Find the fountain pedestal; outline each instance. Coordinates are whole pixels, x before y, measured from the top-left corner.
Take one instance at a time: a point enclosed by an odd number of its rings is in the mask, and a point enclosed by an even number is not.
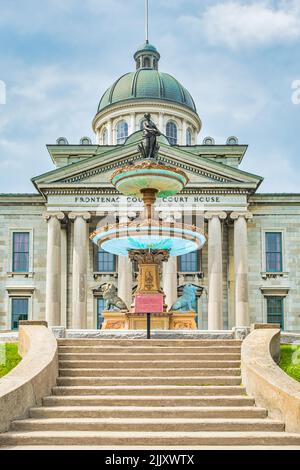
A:
[[[131,261],[138,263],[139,270],[138,277],[138,286],[134,296],[133,309],[133,313],[141,314],[145,314],[149,313],[153,314],[157,314],[166,312],[166,306],[164,302],[164,294],[160,286],[160,280],[159,269],[161,262],[169,260],[169,254],[168,250],[146,250],[129,250],[129,257]]]
[[[195,312],[193,311],[187,312],[183,312],[171,311],[170,313],[169,311],[170,318],[169,329],[172,330],[196,330],[197,326],[195,318]]]
[[[123,311],[112,311],[104,310],[102,313],[104,320],[102,325],[102,329],[105,330],[113,330],[124,329],[128,329],[128,321],[127,312]]]

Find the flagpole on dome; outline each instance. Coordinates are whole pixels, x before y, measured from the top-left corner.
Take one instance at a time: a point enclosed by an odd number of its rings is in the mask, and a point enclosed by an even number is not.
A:
[[[145,26],[146,42],[148,45],[149,41],[149,0],[145,0]]]

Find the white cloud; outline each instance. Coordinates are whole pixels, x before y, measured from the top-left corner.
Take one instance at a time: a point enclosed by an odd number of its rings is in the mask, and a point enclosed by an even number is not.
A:
[[[300,39],[300,10],[299,1],[291,0],[285,0],[275,3],[266,1],[253,1],[250,3],[246,3],[239,1],[232,1],[219,3],[208,7],[200,17],[190,16],[182,17],[182,21],[190,25],[193,29],[203,33],[210,44],[215,45],[224,45],[233,49],[237,49],[242,47],[263,46],[267,46],[284,42],[291,42]]]
[[[67,137],[68,141],[76,144],[83,135],[89,135],[94,141],[91,123],[97,108],[97,104],[104,90],[112,81],[112,77],[102,72],[100,67],[90,70],[81,70],[79,74],[74,67],[62,64],[43,66],[22,67],[20,62],[10,62],[10,68],[15,71],[8,86],[8,95],[7,104],[1,107],[0,122],[0,192],[10,192],[35,191],[29,179],[52,168],[52,164],[46,149],[46,144],[54,144],[57,138],[62,135]]]

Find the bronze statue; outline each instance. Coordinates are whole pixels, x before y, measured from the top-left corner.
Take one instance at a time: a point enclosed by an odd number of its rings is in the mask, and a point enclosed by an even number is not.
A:
[[[161,134],[154,122],[151,119],[151,115],[148,113],[144,115],[145,119],[143,123],[143,134],[145,141],[145,146],[143,143],[139,145],[139,149],[144,157],[148,159],[152,159],[156,158],[159,148],[157,144],[157,137],[161,135]]]

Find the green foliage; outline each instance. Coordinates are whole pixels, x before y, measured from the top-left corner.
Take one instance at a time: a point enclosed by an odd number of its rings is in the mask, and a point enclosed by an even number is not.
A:
[[[281,347],[281,354],[280,367],[290,376],[296,380],[300,382],[300,345],[282,344]]]
[[[14,343],[8,343],[4,344],[0,344],[0,378],[7,374],[9,372],[15,367],[17,366],[21,359],[20,355],[18,353],[18,345]]]

